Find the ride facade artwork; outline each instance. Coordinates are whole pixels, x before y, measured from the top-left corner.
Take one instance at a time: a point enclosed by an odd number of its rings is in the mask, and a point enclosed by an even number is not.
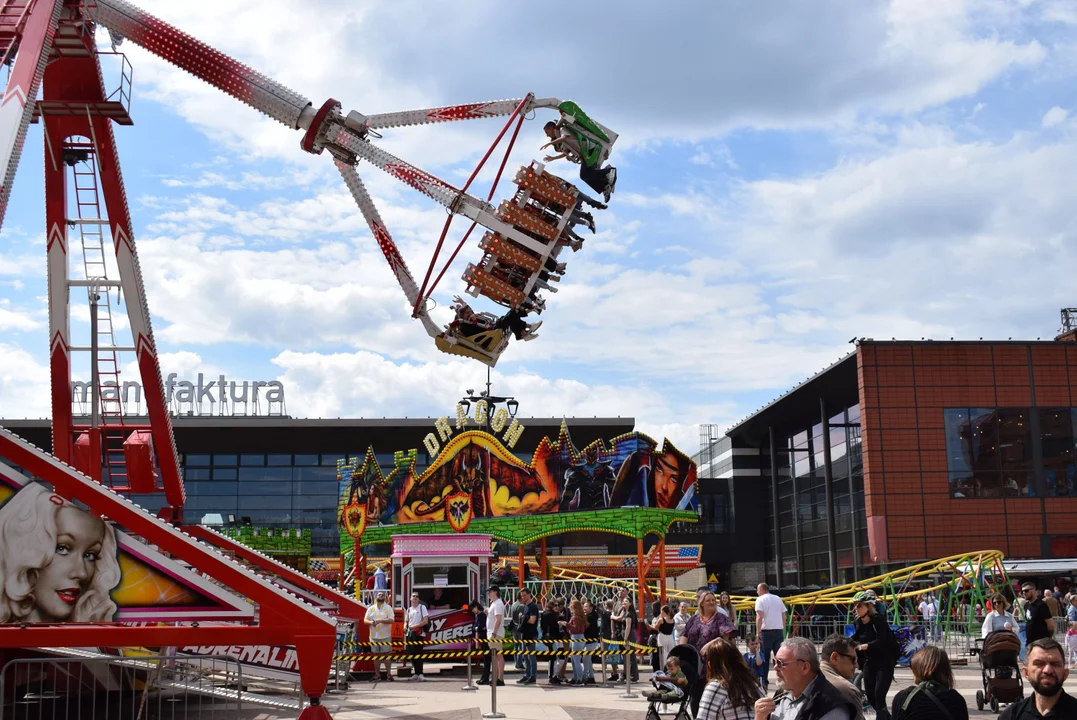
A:
[[[328,151],[418,319],[440,349],[494,366],[511,338],[533,340],[539,325],[525,319],[543,312],[567,265],[559,256],[566,246],[578,251],[584,241],[572,228],[582,224],[594,232],[594,218],[582,206],[605,207],[535,161],[513,174],[514,191],[497,207],[491,202],[524,119],[535,109],[549,109],[557,114],[551,148],[580,167],[580,177],[607,202],[616,185],[616,170],[603,166],[618,136],[573,103],[529,94],[519,99],[369,115],[347,112],[331,97],[317,107],[304,97],[123,0],[0,0],[0,65],[11,65],[0,109],[0,219],[1,223],[31,121],[43,124],[53,457],[0,428],[0,455],[54,488],[44,500],[57,506],[53,523],[73,536],[86,566],[48,601],[15,599],[16,614],[53,619],[66,613],[95,621],[0,632],[0,647],[156,645],[169,648],[210,642],[240,645],[295,645],[308,706],[303,720],[329,715],[317,702],[324,691],[335,637],[331,618],[294,601],[276,586],[197,542],[196,538],[329,601],[340,614],[359,620],[364,610],[353,601],[207,528],[183,524],[184,491],[113,127],[130,125],[131,68],[116,48],[128,40],[301,134],[300,148],[315,155]],[[96,622],[101,616],[121,617],[125,607],[115,594],[124,588],[122,535],[114,528],[121,582],[113,587],[112,536],[100,515],[131,532],[132,556],[140,545],[156,545],[259,606],[255,623],[214,626],[124,627]],[[459,189],[374,145],[388,128],[507,116],[507,122],[466,183]],[[355,169],[363,159],[446,207],[450,212],[421,286],[416,283]],[[449,327],[439,327],[430,316],[431,295],[476,226],[482,226],[481,259],[465,269],[466,292],[501,306],[505,314],[477,312],[460,299]],[[452,516],[461,527],[477,508],[484,522],[513,507],[498,492],[475,486],[472,450],[457,463]],[[129,418],[108,389],[117,382],[124,352],[134,355],[145,398],[147,419]],[[73,353],[90,354],[92,417],[77,423],[72,411]],[[485,200],[468,193],[470,186],[511,127],[508,148]],[[72,306],[84,289],[90,312],[90,343],[82,346],[72,337]],[[454,215],[467,217],[472,225],[434,278],[434,272]],[[163,492],[167,503],[156,518],[116,494]],[[121,81],[112,93],[104,84],[101,56],[121,57]],[[419,515],[442,498],[424,499],[421,486],[414,501],[390,493],[386,498]],[[117,342],[111,311],[125,304],[131,343]],[[650,490],[642,464],[634,470],[639,491],[626,490],[625,498],[645,498]],[[577,506],[606,502],[603,488],[569,500]],[[114,52],[97,48],[97,29],[107,29]],[[16,542],[20,553],[55,553],[57,547],[41,549]],[[28,495],[8,501],[37,508],[40,498]],[[531,482],[532,477],[509,472],[504,482]],[[82,273],[72,275],[72,259],[81,249]],[[56,584],[39,566],[37,580]],[[90,511],[79,516],[71,500]],[[594,478],[576,480],[590,489]],[[27,573],[39,562],[26,560]],[[642,508],[654,512],[691,512]]]
[[[525,542],[571,528],[575,524],[639,537],[649,531],[664,535],[663,521],[695,519],[697,506],[695,462],[667,441],[660,444],[643,433],[634,432],[578,450],[573,444],[567,426],[563,423],[556,442],[544,436],[527,463],[519,459],[497,436],[481,430],[465,430],[447,438],[429,467],[421,473],[415,471],[416,450],[395,453],[395,467],[384,476],[371,448],[360,466],[357,460],[339,463],[340,499],[338,507],[343,553],[351,552],[357,539],[363,544],[377,542],[388,533],[480,531],[513,542]],[[623,518],[634,514],[645,522],[623,522]],[[548,526],[545,535],[534,523]]]

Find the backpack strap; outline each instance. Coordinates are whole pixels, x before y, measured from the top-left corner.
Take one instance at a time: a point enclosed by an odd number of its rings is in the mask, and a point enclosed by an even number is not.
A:
[[[925,681],[917,685],[909,694],[902,705],[902,710],[903,714],[908,708],[914,696],[923,691],[922,695],[928,699],[942,714],[945,720],[954,720],[953,716],[942,704],[935,695],[927,689],[927,682]]]

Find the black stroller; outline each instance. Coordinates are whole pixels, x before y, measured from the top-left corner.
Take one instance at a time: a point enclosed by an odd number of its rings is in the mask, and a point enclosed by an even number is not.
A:
[[[677,645],[669,651],[669,656],[677,657],[680,662],[681,668],[687,679],[687,684],[681,698],[672,702],[665,702],[659,699],[650,699],[645,720],[660,720],[665,717],[671,720],[692,720],[693,716],[692,709],[697,687],[701,685],[700,676],[702,671],[699,653],[695,648],[689,645]],[[676,713],[670,714],[669,708],[676,704]],[[660,713],[659,706],[665,707],[665,713]]]
[[[980,661],[983,689],[976,692],[976,703],[978,710],[982,711],[986,703],[993,712],[999,713],[1000,704],[1012,704],[1023,697],[1023,682],[1019,666],[1020,640],[1015,632],[1008,630],[1000,630],[988,634],[978,651]]]

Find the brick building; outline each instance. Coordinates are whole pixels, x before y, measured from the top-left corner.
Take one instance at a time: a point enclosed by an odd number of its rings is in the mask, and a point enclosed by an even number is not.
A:
[[[870,576],[880,570],[972,550],[998,549],[1015,558],[1077,557],[1077,344],[1072,331],[1053,341],[857,341],[856,350],[730,429],[724,442],[738,453],[731,456],[770,485],[767,540],[768,576],[782,585],[830,584]]]

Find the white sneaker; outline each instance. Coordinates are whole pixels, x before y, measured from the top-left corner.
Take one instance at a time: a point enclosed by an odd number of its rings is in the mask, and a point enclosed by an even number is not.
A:
[[[538,335],[534,333],[530,333],[523,335],[521,339],[526,342],[530,341],[538,337]]]
[[[419,682],[426,682],[426,679],[424,675],[421,674],[417,676]]]
[[[539,321],[528,325],[528,332],[532,333],[532,334],[540,328],[544,321]]]
[[[580,250],[582,246],[582,240],[573,240],[569,242],[569,245],[572,249],[574,253]]]
[[[567,262],[560,262],[555,265],[555,272],[562,274],[566,272],[567,266]]]

